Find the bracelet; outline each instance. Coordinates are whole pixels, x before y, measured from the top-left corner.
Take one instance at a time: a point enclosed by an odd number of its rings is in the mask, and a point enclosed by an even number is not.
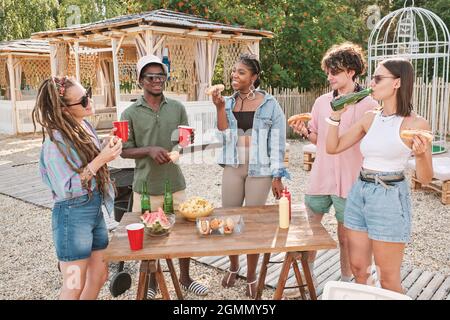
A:
[[[309,128],[305,128],[307,129],[307,135],[305,135],[305,138],[309,138],[310,134],[311,134],[311,130]]]
[[[90,163],[88,163],[86,167],[87,167],[87,168],[93,176],[96,176],[96,174],[92,168],[90,167]]]
[[[340,123],[341,121],[341,119],[339,119],[337,120],[332,118],[332,116],[329,117],[331,121],[337,122]]]
[[[334,120],[329,117],[328,117],[324,119],[326,120],[325,121],[329,124],[333,126],[339,126],[340,122],[340,120],[338,121]]]

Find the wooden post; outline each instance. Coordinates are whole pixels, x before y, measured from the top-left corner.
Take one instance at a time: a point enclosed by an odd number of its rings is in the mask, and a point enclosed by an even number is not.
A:
[[[153,32],[150,30],[145,30],[145,39],[146,49],[147,55],[153,54]]]
[[[258,281],[257,292],[255,299],[256,300],[260,300],[262,295],[263,290],[265,285],[265,281],[267,273],[268,266],[270,259],[270,253],[265,253],[263,258],[263,262],[262,262]]]
[[[14,69],[13,58],[12,54],[9,54],[8,57],[7,62],[8,68],[8,72],[10,84],[10,95],[12,106],[12,115],[13,133],[16,134],[18,133],[18,125],[16,107],[16,102],[15,81],[15,74]]]
[[[119,68],[119,64],[117,56],[117,51],[118,43],[116,38],[111,38],[112,50],[113,65],[114,77],[113,82],[114,80],[115,102],[116,110],[118,110],[120,102],[120,87]]]
[[[57,77],[57,48],[55,44],[56,43],[50,43],[50,58],[51,72],[51,76],[55,77],[56,75]]]
[[[208,39],[207,44],[207,56],[208,62],[207,60],[208,79],[208,86],[211,87],[212,83],[213,74],[214,70],[213,70],[212,51],[212,46],[213,42],[212,39]]]
[[[276,289],[273,298],[273,300],[281,300],[285,287],[286,282],[288,277],[290,268],[293,260],[291,252],[287,252],[289,253],[286,253],[285,257],[280,274]]]
[[[253,44],[253,50],[254,54],[257,56],[258,60],[260,56],[259,47],[259,41],[255,41]]]
[[[73,48],[75,57],[76,73],[76,78],[78,82],[81,82],[80,65],[79,48],[79,41],[75,42]]]

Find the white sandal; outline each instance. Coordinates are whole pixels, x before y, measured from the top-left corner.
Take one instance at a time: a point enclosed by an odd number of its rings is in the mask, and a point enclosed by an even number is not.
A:
[[[251,285],[255,284],[258,280],[259,279],[255,279],[255,280],[251,282],[247,282],[247,284],[249,291],[250,295],[247,296],[253,299],[256,297],[256,291],[254,296],[253,294]]]
[[[241,268],[240,266],[236,271],[231,271],[229,267],[226,271],[227,273],[228,271],[228,277],[226,281],[226,286],[223,286],[227,288],[230,287],[229,284],[232,275],[235,274],[237,275],[239,272]]]

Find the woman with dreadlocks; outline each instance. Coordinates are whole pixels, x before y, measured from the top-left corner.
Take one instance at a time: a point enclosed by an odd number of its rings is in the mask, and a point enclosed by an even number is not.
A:
[[[91,96],[90,89],[86,90],[74,79],[65,77],[61,78],[52,77],[41,84],[33,114],[33,122],[41,124],[44,138],[40,158],[40,170],[43,181],[50,187],[55,202],[52,214],[52,223],[53,237],[60,268],[63,275],[63,284],[59,299],[96,299],[101,288],[107,279],[108,269],[103,257],[103,250],[108,246],[108,234],[101,207],[104,203],[109,213],[113,210],[114,189],[110,179],[107,163],[120,156],[123,142],[115,137],[109,137],[102,147],[94,129],[84,118],[93,114],[90,100]]]

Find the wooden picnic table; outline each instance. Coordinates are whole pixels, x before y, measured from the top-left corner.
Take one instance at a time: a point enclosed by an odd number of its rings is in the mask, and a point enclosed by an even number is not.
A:
[[[177,215],[175,224],[170,234],[163,237],[153,237],[145,235],[143,249],[136,251],[130,250],[126,229],[126,225],[140,221],[140,213],[126,213],[117,228],[105,253],[106,261],[141,261],[139,280],[137,294],[137,300],[146,299],[149,274],[154,273],[164,299],[171,299],[160,267],[159,259],[166,259],[175,290],[178,298],[183,299],[177,276],[172,262],[173,258],[179,258],[226,255],[255,254],[259,253],[264,255],[257,286],[257,299],[261,298],[271,253],[286,253],[278,283],[274,296],[274,300],[281,299],[291,265],[293,267],[302,297],[305,298],[304,286],[307,286],[311,299],[316,299],[316,294],[307,260],[309,251],[336,248],[336,243],[321,224],[310,220],[305,212],[293,210],[291,223],[289,229],[279,229],[278,205],[269,205],[265,206],[253,206],[234,208],[216,208],[212,216],[222,216],[241,215],[245,225],[242,234],[201,236],[197,231],[195,223],[185,220],[181,215]],[[297,262],[297,258],[301,262],[303,269],[306,285],[303,285],[302,277]]]

